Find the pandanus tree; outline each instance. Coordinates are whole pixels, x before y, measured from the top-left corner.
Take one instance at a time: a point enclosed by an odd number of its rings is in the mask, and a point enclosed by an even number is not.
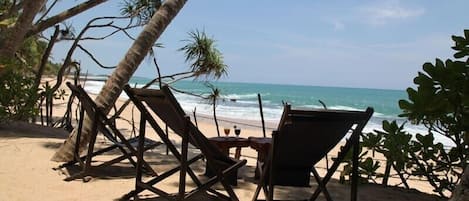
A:
[[[189,38],[183,41],[188,43],[178,50],[183,52],[185,55],[185,61],[190,64],[189,70],[185,72],[181,72],[170,75],[161,75],[159,66],[156,59],[156,52],[154,49],[149,53],[158,72],[158,77],[145,84],[142,88],[149,88],[152,84],[157,83],[161,86],[164,79],[166,79],[164,82],[172,89],[178,92],[187,94],[210,100],[208,97],[198,94],[196,94],[178,89],[172,86],[172,83],[185,79],[191,79],[189,78],[198,79],[204,78],[207,80],[211,78],[218,79],[222,76],[227,74],[227,70],[228,66],[224,64],[222,53],[216,48],[215,41],[213,38],[207,36],[204,31],[195,30],[188,33]],[[130,102],[128,99],[115,113],[113,118],[117,118],[124,110]],[[162,45],[157,43],[158,47],[162,47]]]
[[[186,40],[188,44],[181,48],[179,50],[184,52],[186,57],[185,60],[191,63],[190,68],[196,77],[203,75],[208,76],[212,76],[219,79],[223,75],[227,75],[227,66],[228,65],[224,64],[223,57],[220,51],[216,48],[214,39],[209,37],[204,32],[196,31],[189,32],[190,39]]]
[[[198,77],[202,75],[208,76],[212,76],[219,79],[223,75],[227,75],[227,65],[224,63],[222,54],[215,46],[215,40],[209,37],[203,32],[193,31],[189,33],[190,38],[187,45],[179,49],[180,51],[184,51],[186,58],[186,62],[191,62],[192,64],[190,66],[194,76]],[[213,107],[213,114],[218,136],[220,136],[218,123],[216,115],[216,111],[217,101],[220,96],[220,90],[212,85],[208,83],[205,85],[211,89],[211,93],[206,97],[210,102]]]
[[[142,31],[135,40],[123,58],[118,64],[116,68],[107,80],[97,97],[95,101],[98,107],[102,108],[104,112],[108,113],[121,93],[124,85],[129,81],[131,77],[157,40],[172,20],[182,8],[186,2],[186,0],[165,0],[158,8]],[[73,159],[76,138],[76,128],[51,159],[55,161],[69,161]],[[84,124],[82,132],[82,136],[79,143],[79,147],[83,149],[89,141],[92,121],[87,117],[85,117]]]

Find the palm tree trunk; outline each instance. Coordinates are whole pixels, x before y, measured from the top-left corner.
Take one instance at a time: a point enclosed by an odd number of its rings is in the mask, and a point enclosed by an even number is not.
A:
[[[108,79],[96,99],[96,104],[100,107],[107,113],[118,98],[124,86],[129,80],[141,62],[159,37],[172,20],[183,7],[187,0],[166,0],[157,11],[152,18],[139,35],[127,52],[123,59],[119,63],[117,67]],[[76,136],[76,130],[74,130],[69,137],[52,158],[53,161],[67,162],[73,159],[73,154],[75,146]],[[91,122],[89,118],[85,118],[83,127],[82,136],[80,142],[80,150],[84,149],[90,140]]]

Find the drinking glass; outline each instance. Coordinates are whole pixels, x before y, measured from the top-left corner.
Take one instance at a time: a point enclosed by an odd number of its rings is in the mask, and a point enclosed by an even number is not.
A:
[[[239,136],[241,132],[241,129],[239,128],[235,128],[235,133],[236,137],[240,137]]]
[[[224,128],[224,132],[226,136],[228,136],[230,132],[230,128]]]

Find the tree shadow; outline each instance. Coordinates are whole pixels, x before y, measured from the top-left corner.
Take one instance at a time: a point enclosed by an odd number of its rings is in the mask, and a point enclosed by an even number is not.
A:
[[[69,136],[69,132],[63,129],[44,126],[39,125],[30,123],[22,122],[10,122],[6,123],[0,124],[0,138],[19,138],[23,137],[30,138],[46,138],[65,139]]]
[[[108,166],[98,167],[99,165],[122,155],[122,153],[118,148],[113,150],[94,157],[93,157],[91,169],[89,171],[89,177],[96,179],[102,179],[106,180],[113,179],[122,179],[135,178],[136,173],[136,169],[128,159],[125,159],[117,163]],[[144,153],[144,160],[153,168],[155,172],[159,174],[178,166],[180,164],[177,158],[170,153],[166,155],[166,146],[163,144],[149,150]],[[80,172],[82,170],[77,161],[77,163],[60,168],[55,168],[68,177],[69,176]],[[200,172],[204,170],[205,163],[200,160],[190,165],[194,172]],[[189,149],[189,159],[201,153],[197,149]],[[51,147],[60,146],[61,143],[45,143],[44,146]],[[106,147],[102,144],[96,147],[99,148]],[[136,158],[135,156],[131,158],[136,162]],[[151,176],[150,174],[145,176]],[[173,184],[177,186],[179,184]]]

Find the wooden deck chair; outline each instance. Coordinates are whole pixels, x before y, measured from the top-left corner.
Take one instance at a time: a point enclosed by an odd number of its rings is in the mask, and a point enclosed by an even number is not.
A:
[[[327,201],[332,200],[330,195],[326,189],[326,185],[349,150],[353,148],[353,165],[352,169],[353,173],[351,185],[351,200],[356,201],[357,197],[358,163],[359,137],[364,127],[373,113],[373,108],[368,108],[364,111],[320,110],[303,110],[291,109],[291,105],[286,104],[278,128],[273,134],[273,144],[266,160],[264,164],[257,166],[262,167],[260,180],[256,189],[253,200],[258,200],[259,194],[262,188],[267,201],[268,200],[274,200],[274,188],[276,185],[283,186],[306,187],[310,186],[310,173],[312,172],[319,186],[308,200],[315,200],[322,191]],[[349,132],[350,136],[342,148],[334,162],[323,178],[320,177],[314,166],[330,152]]]
[[[85,176],[89,176],[91,168],[103,167],[111,165],[127,159],[135,168],[137,164],[132,157],[137,155],[137,150],[136,150],[138,138],[136,137],[128,139],[116,128],[114,124],[95,103],[80,85],[76,86],[67,81],[66,85],[71,89],[72,95],[78,98],[81,104],[80,109],[80,117],[78,125],[77,138],[74,153],[74,160],[61,165],[57,168],[63,168],[78,163],[82,169],[81,171],[66,178],[65,181],[70,181],[81,177],[85,182],[90,180]],[[86,155],[80,156],[79,144],[83,125],[83,120],[86,113],[93,123],[92,128],[92,132]],[[110,151],[120,149],[121,155],[115,158],[100,164],[96,166],[92,166],[92,158]],[[111,142],[110,146],[95,151],[95,144],[97,136],[100,131],[103,134],[105,138]],[[157,142],[149,139],[145,139],[144,149],[146,150],[151,149],[161,144],[161,142]],[[146,171],[151,174],[156,174],[147,163],[143,161]]]
[[[146,182],[142,181],[141,172],[139,168],[137,173],[135,190],[122,197],[127,200],[133,197],[138,200],[138,193],[148,190],[156,194],[169,200],[184,200],[189,199],[200,193],[210,193],[224,200],[239,200],[226,179],[241,167],[246,164],[246,160],[239,161],[231,158],[222,153],[216,146],[212,144],[190,120],[183,110],[170,90],[167,86],[163,86],[160,90],[152,89],[143,89],[131,88],[127,85],[124,90],[132,101],[141,112],[141,130],[140,137],[143,138],[145,134],[143,129],[147,121],[162,140],[168,147],[170,151],[179,161],[180,165]],[[207,167],[216,174],[203,184],[194,173],[189,166],[192,163],[203,157],[207,160]],[[180,171],[179,180],[179,191],[175,194],[171,194],[155,187],[155,184]],[[182,143],[181,154],[176,148],[147,109],[148,108],[173,131],[182,138]],[[198,155],[188,160],[188,145],[190,143],[202,152]],[[186,192],[186,174],[188,174],[197,187],[190,192]],[[222,193],[212,188],[212,185],[220,182],[228,195]],[[139,153],[137,166],[141,165],[143,149],[138,148]]]

